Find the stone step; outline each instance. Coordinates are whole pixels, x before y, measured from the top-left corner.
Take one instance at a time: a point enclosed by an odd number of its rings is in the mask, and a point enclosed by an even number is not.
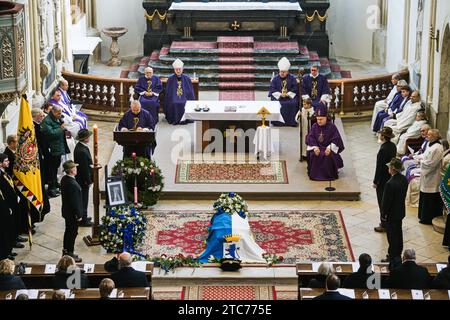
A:
[[[249,56],[253,56],[254,51],[253,48],[221,48],[217,50],[217,54],[220,56],[224,57],[225,56],[243,56],[247,57]]]
[[[253,73],[222,73],[224,74],[219,74],[218,77],[219,81],[223,82],[238,81],[254,81],[255,79],[255,74]]]
[[[240,56],[230,57],[231,56],[224,57],[220,57],[216,55],[211,55],[207,57],[201,55],[197,56],[175,55],[172,54],[168,55],[159,55],[159,61],[166,64],[170,65],[178,58],[182,60],[186,65],[190,62],[194,62],[200,64],[248,64],[252,63],[263,64],[270,64],[276,66],[279,60],[280,55],[270,56],[257,56],[249,57],[251,56],[244,57]],[[305,57],[297,55],[288,56],[284,55],[289,59],[292,65],[306,65],[310,61],[309,57]],[[313,61],[318,65],[320,64],[320,61]],[[151,59],[150,63],[155,63],[155,60]]]
[[[219,73],[236,73],[249,72],[253,72],[256,70],[256,66],[254,65],[221,65],[218,67]]]
[[[217,38],[217,42],[219,50],[220,49],[224,49],[224,48],[228,49],[243,48],[253,48],[254,46],[254,38],[252,37],[226,36],[222,36]]]
[[[230,64],[234,65],[239,64],[252,64],[256,61],[255,60],[253,57],[219,57],[218,60],[219,64]]]
[[[219,90],[254,90],[255,88],[255,83],[253,82],[219,82],[218,87]]]
[[[278,57],[283,56],[289,57],[290,56],[300,55],[308,60],[310,56],[309,53],[304,54],[298,50],[294,50],[292,49],[288,50],[282,49],[278,49],[253,49],[252,56],[277,55]],[[218,55],[219,51],[218,49],[197,49],[171,49],[166,52],[161,53],[161,55],[167,54],[178,55],[191,56],[204,55],[202,56]],[[236,49],[222,49],[226,52],[232,52],[236,51]],[[249,49],[248,52],[252,52]]]

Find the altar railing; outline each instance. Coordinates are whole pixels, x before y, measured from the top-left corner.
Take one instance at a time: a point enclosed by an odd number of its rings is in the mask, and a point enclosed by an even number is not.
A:
[[[124,112],[128,109],[129,103],[132,99],[134,92],[134,86],[137,80],[133,79],[101,77],[63,71],[62,75],[69,83],[69,93],[73,99],[83,102],[84,108],[106,112]],[[378,76],[354,79],[338,79],[329,81],[332,93],[332,100],[331,107],[338,109],[335,111],[342,115],[349,113],[358,113],[365,111],[372,110],[375,102],[386,98],[392,88],[391,80],[393,73]],[[198,98],[199,90],[199,79],[192,79],[195,94]],[[407,70],[399,71],[403,79],[408,81],[409,77],[409,73]],[[166,84],[168,78],[162,78],[163,88]],[[163,93],[160,97],[162,108],[163,100]]]

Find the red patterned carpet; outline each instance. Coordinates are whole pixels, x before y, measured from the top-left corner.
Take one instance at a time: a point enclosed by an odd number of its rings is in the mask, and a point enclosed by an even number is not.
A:
[[[222,163],[211,161],[196,162],[190,161],[179,161],[177,164],[175,179],[175,183],[182,184],[270,184],[288,184],[288,179],[286,165],[286,161],[276,161],[252,163],[246,162],[226,162]]]
[[[276,300],[275,289],[273,286],[188,286],[183,288],[181,296],[181,300],[246,300],[244,301],[253,300]]]
[[[250,223],[256,241],[266,252],[283,256],[286,264],[293,264],[297,261],[338,261],[343,262],[354,261],[354,258],[341,213],[337,211],[283,211],[251,211]],[[180,254],[198,256],[204,249],[204,242],[207,236],[208,228],[212,214],[208,211],[155,211],[148,214],[148,225],[144,244],[142,249],[143,253],[153,257],[163,254],[170,256]]]

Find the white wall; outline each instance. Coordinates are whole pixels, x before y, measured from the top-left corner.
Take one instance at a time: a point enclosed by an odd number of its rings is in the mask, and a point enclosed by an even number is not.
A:
[[[143,0],[96,0],[97,22],[97,28],[100,32],[103,28],[110,27],[127,27],[129,32],[119,39],[120,57],[134,57],[143,55],[143,38],[146,31],[145,11],[142,5]],[[110,52],[111,38],[108,37],[101,33],[102,43],[102,60],[105,61],[110,58]]]
[[[330,8],[328,12],[329,17],[327,21],[327,27],[331,44],[330,49],[330,53],[340,57],[351,58],[364,61],[372,61],[373,36],[374,30],[370,30],[367,26],[367,10],[370,6],[378,4],[378,0],[330,0]]]
[[[389,72],[395,72],[404,67],[403,55],[404,39],[405,6],[405,0],[388,0],[388,13],[387,34],[386,57],[386,67]]]

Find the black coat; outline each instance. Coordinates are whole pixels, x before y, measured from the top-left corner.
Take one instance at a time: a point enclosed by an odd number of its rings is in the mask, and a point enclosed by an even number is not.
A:
[[[34,122],[33,121],[34,125],[35,133],[38,146],[39,157],[40,161],[42,159],[49,159],[50,157],[50,153],[48,143],[41,131],[41,124]],[[41,168],[43,163],[41,161]]]
[[[388,170],[388,166],[386,164],[390,162],[392,158],[396,157],[397,151],[396,145],[390,141],[382,144],[377,155],[376,169],[374,178],[372,182],[378,186],[384,186],[391,177]]]
[[[15,234],[12,229],[13,223],[13,217],[10,209],[5,199],[0,194],[0,260],[6,259],[10,254],[13,247],[14,242],[15,238]]]
[[[68,289],[67,283],[67,279],[74,273],[68,273],[64,271],[62,272],[57,271],[52,279],[52,288],[57,289]],[[85,288],[89,288],[90,284],[89,285],[89,280],[87,276],[84,272],[85,271],[80,269],[79,271],[81,272],[80,277],[81,275],[80,284],[80,288],[84,289]]]
[[[23,281],[20,277],[13,275],[9,275],[1,274],[0,277],[0,291],[12,290],[16,290],[27,289]]]
[[[9,163],[9,167],[4,169],[12,178],[14,175],[13,169],[14,167],[15,159],[16,157],[14,152],[8,147],[6,147],[4,151],[4,154],[8,156]]]
[[[148,281],[144,272],[137,271],[130,267],[125,267],[127,268],[122,268],[118,271],[112,274],[111,278],[114,282],[116,288],[139,287],[149,287]]]
[[[353,300],[351,298],[341,294],[339,292],[335,291],[332,292],[328,291],[312,299],[313,300],[334,300],[338,301],[343,300]]]
[[[75,178],[65,175],[61,180],[62,213],[63,218],[74,218],[77,220],[83,217],[82,193],[81,188],[75,179]]]
[[[372,272],[367,274],[367,270],[362,269],[364,270],[359,269],[357,272],[353,273],[348,276],[347,277],[344,282],[343,285],[344,288],[355,289],[367,289],[368,287],[367,282],[368,278],[372,276],[374,273]]]
[[[431,276],[426,268],[418,265],[413,261],[406,261],[399,267],[395,269],[390,272],[389,283],[389,287],[395,289],[425,289],[430,288],[431,280]]]
[[[437,274],[432,283],[432,288],[450,290],[450,268],[448,267],[443,269]]]
[[[386,221],[401,221],[405,216],[405,200],[407,192],[408,186],[408,182],[405,176],[399,173],[391,177],[391,179],[386,183],[383,195],[382,204],[382,212]]]
[[[91,155],[90,151],[88,147],[79,142],[78,142],[74,150],[74,161],[78,164],[76,180],[82,188],[87,187],[93,182],[93,170],[91,166],[93,164]]]

